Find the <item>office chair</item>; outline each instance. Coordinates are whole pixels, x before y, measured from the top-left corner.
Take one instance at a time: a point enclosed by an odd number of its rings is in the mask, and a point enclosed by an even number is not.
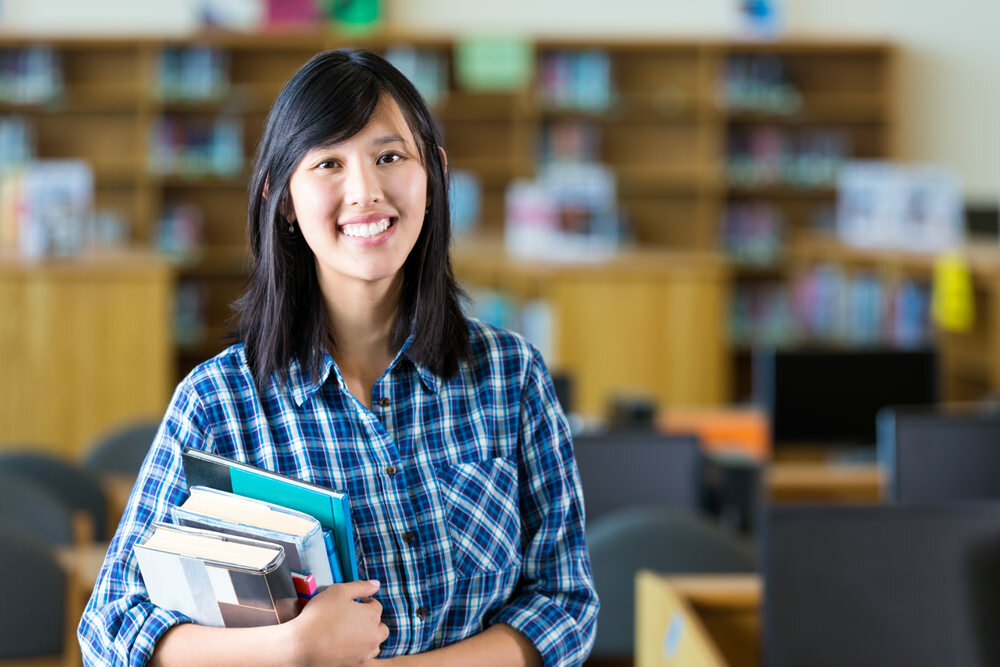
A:
[[[158,430],[159,422],[150,420],[139,420],[120,426],[98,437],[88,449],[81,462],[81,467],[98,476],[111,475],[129,475],[134,478],[138,473]]]
[[[69,546],[80,542],[73,511],[47,489],[30,479],[9,473],[0,472],[0,521],[21,531],[42,543],[60,546]]]
[[[697,511],[702,503],[702,487],[703,458],[700,452],[698,439],[692,435],[671,434],[666,435],[642,431],[611,431],[597,434],[574,436],[574,454],[579,471],[584,498],[586,516],[588,524],[608,513],[628,506],[645,505],[668,506]]]
[[[92,533],[94,537],[106,535],[106,497],[98,478],[74,464],[49,454],[23,448],[0,453],[0,472],[22,477],[42,486],[72,510],[85,512],[89,516],[92,523]]]
[[[644,506],[623,508],[599,517],[588,525],[586,534],[595,584],[601,602],[596,638],[589,664],[623,664],[630,660],[634,650],[634,577],[641,568],[661,573],[733,573],[754,572],[756,565],[755,554],[750,544],[695,513],[675,508]]]
[[[75,632],[80,610],[75,607],[72,575],[67,574],[56,559],[51,548],[18,527],[0,519],[0,572],[4,573],[3,594],[4,604],[0,605],[0,665],[22,665],[31,659],[51,658],[52,664],[70,664],[77,659]]]

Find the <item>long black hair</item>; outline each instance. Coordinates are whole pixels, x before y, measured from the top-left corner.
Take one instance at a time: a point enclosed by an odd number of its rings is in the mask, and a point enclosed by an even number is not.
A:
[[[294,358],[315,378],[325,350],[336,346],[319,286],[313,253],[299,232],[290,232],[285,212],[290,211],[289,178],[307,152],[318,145],[346,140],[365,128],[384,95],[389,95],[399,107],[417,143],[418,155],[427,172],[429,205],[418,239],[404,264],[402,294],[392,333],[392,344],[397,350],[413,332],[408,355],[444,378],[453,377],[470,350],[468,331],[459,302],[463,294],[454,277],[449,257],[450,227],[446,168],[439,148],[443,144],[426,104],[409,80],[382,57],[364,50],[332,50],[315,55],[290,78],[272,105],[257,151],[249,187],[248,231],[253,263],[245,292],[234,304],[238,322],[234,336],[243,343],[254,379],[262,387],[274,372],[283,377]]]

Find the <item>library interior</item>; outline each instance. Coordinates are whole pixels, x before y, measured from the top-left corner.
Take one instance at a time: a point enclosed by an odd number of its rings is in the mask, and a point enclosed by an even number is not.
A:
[[[201,0],[150,4],[111,0],[8,0],[0,6],[0,567],[9,580],[0,609],[0,665],[82,665],[77,628],[177,383],[233,343],[233,302],[244,292],[252,265],[246,220],[253,160],[271,105],[289,77],[317,52],[354,47],[376,51],[408,77],[430,108],[446,149],[453,273],[466,294],[465,315],[521,334],[544,358],[574,446],[593,581],[601,603],[587,666],[1000,665],[1000,403],[1000,140],[999,7],[988,0],[953,0],[947,22],[932,2],[891,0],[648,0],[469,3],[452,0]]]

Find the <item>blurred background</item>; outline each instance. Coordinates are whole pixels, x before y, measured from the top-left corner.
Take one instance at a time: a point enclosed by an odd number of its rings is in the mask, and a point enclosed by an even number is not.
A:
[[[0,458],[2,525],[29,548],[7,567],[50,561],[53,588],[50,633],[18,631],[16,609],[0,611],[0,659],[78,663],[72,630],[173,388],[195,365],[223,350],[233,301],[247,276],[246,183],[266,111],[287,77],[312,55],[326,49],[358,45],[381,52],[414,81],[439,122],[449,156],[455,270],[470,296],[469,314],[523,333],[543,353],[576,437],[595,572],[605,602],[592,664],[733,664],[761,664],[762,615],[762,530],[774,506],[795,503],[874,508],[905,504],[907,493],[937,501],[1000,498],[1000,455],[990,451],[1000,432],[993,410],[1000,383],[1000,78],[995,30],[1000,7],[985,0],[954,0],[946,9],[928,0],[675,0],[461,2],[456,0],[189,0],[148,4],[111,0],[1,0],[0,5]],[[733,573],[734,619],[720,634],[672,575]],[[911,477],[901,482],[902,456],[915,434],[924,434]],[[652,592],[639,611],[632,591],[637,580]],[[660,575],[636,580],[640,568]]]

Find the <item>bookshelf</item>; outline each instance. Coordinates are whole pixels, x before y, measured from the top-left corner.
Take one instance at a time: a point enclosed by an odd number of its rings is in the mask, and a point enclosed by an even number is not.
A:
[[[664,263],[677,253],[716,254],[728,266],[723,305],[748,293],[790,283],[795,249],[827,228],[834,197],[831,176],[844,158],[895,156],[895,47],[882,41],[819,39],[750,43],[710,40],[606,40],[538,39],[531,45],[535,76],[513,90],[484,92],[463,87],[455,63],[463,40],[411,35],[379,35],[358,40],[318,31],[262,35],[207,34],[181,39],[38,39],[0,38],[0,53],[15,54],[41,48],[53,61],[54,91],[35,100],[0,96],[0,119],[18,117],[31,129],[33,154],[40,158],[79,157],[95,167],[97,209],[122,222],[130,243],[155,246],[162,218],[185,219],[184,211],[196,210],[197,245],[177,253],[177,377],[223,347],[230,303],[240,290],[246,273],[245,221],[247,169],[269,105],[288,76],[318,50],[360,45],[384,52],[402,47],[436,58],[439,76],[433,109],[442,126],[451,169],[472,171],[481,183],[479,236],[498,237],[503,231],[505,190],[513,179],[534,177],[552,125],[581,124],[592,141],[593,156],[614,171],[620,208],[639,248],[663,251]],[[741,395],[741,371],[755,326],[746,340],[720,334],[733,378],[720,381],[725,390],[670,397],[685,402],[720,402]],[[547,75],[566,59],[588,60],[592,72],[606,70],[607,87],[560,95]],[[762,209],[765,222],[732,231],[743,207]],[[751,258],[725,253],[727,233],[736,239],[728,248],[751,246],[758,250]],[[647,349],[622,350],[636,360],[650,357]]]

